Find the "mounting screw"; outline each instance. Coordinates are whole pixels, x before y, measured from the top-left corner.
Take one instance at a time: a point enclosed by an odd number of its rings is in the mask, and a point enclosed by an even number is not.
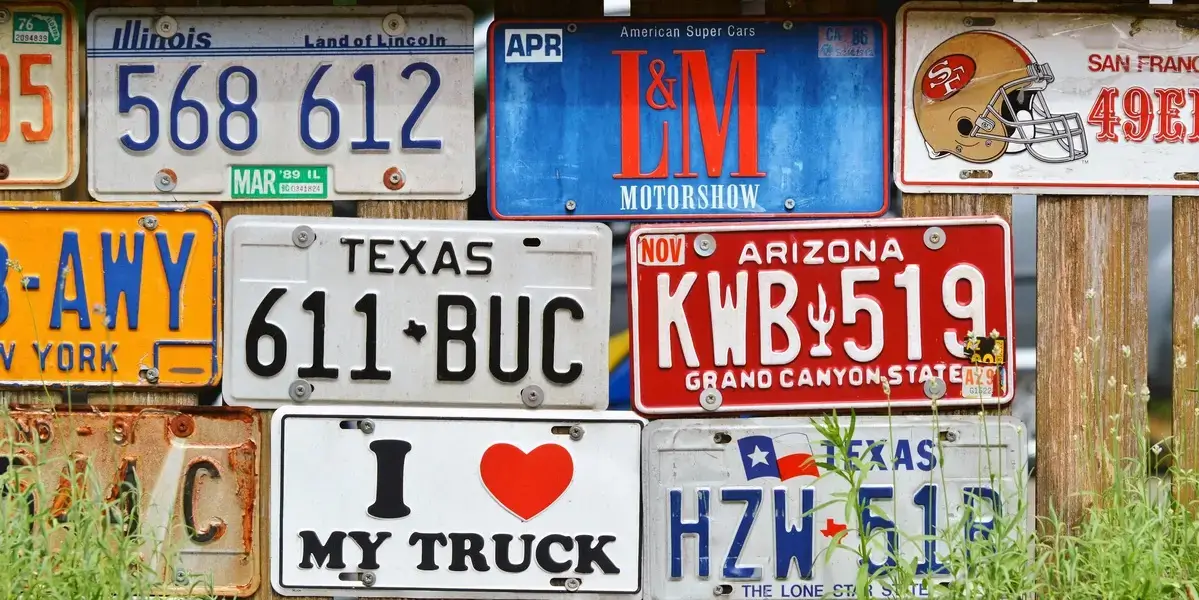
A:
[[[6,8],[0,7],[0,24],[7,23],[11,19],[11,15],[10,11]]]
[[[157,217],[148,215],[138,218],[138,224],[144,228],[148,230],[152,230],[156,229],[158,225],[158,221]]]
[[[732,586],[728,584],[721,584],[715,586],[713,590],[713,595],[718,596],[723,596],[728,595],[732,593]]]
[[[147,382],[151,384],[156,384],[159,380],[159,369],[151,367],[146,369],[144,373],[144,376]]]
[[[927,398],[931,400],[938,400],[944,396],[946,392],[946,385],[942,379],[935,377],[925,381],[923,385],[923,391]]]
[[[695,251],[699,256],[704,257],[710,256],[715,252],[716,246],[716,240],[709,234],[705,233],[697,236],[694,242],[694,247]]]
[[[162,16],[155,22],[155,30],[157,34],[164,38],[168,38],[174,35],[178,29],[178,25],[176,20],[169,16]]]
[[[371,434],[374,432],[375,428],[373,421],[369,420],[361,420],[359,423],[359,429],[365,434]]]
[[[577,578],[572,577],[567,579],[564,583],[565,589],[570,592],[574,592],[578,590],[581,586],[581,580]]]
[[[306,248],[310,246],[314,243],[316,236],[311,227],[304,225],[302,225],[295,228],[291,234],[291,238],[294,245],[300,248]]]
[[[577,425],[572,425],[569,430],[569,436],[572,440],[577,441],[581,439],[584,434],[584,430],[581,426]]]
[[[520,394],[522,402],[529,408],[537,408],[544,402],[544,391],[536,384],[527,386],[521,390]]]
[[[784,201],[784,208],[789,211],[793,210],[796,204],[793,198],[786,198]]]
[[[574,23],[569,23],[566,28],[569,33],[573,33],[577,31],[577,25]]]
[[[957,441],[958,437],[957,433],[953,431],[945,431],[944,434],[944,439],[948,442],[952,443]]]
[[[4,180],[8,178],[10,174],[10,168],[5,164],[0,164],[0,180]]]
[[[390,13],[383,18],[382,24],[382,28],[385,33],[392,36],[397,36],[402,34],[406,27],[405,19],[397,13]]]
[[[313,389],[310,383],[302,379],[299,379],[292,382],[289,386],[289,395],[292,400],[298,402],[302,402],[308,400]]]
[[[175,570],[174,576],[174,580],[176,584],[182,585],[188,583],[189,577],[185,570],[181,568]]]
[[[194,432],[195,428],[194,420],[190,415],[184,414],[178,414],[169,421],[169,429],[176,437],[188,437]]]
[[[942,248],[946,238],[945,233],[940,227],[929,227],[924,233],[923,239],[925,244],[929,249],[936,250]]]
[[[376,582],[376,578],[375,574],[370,572],[366,572],[361,574],[360,580],[365,587],[372,587]]]
[[[576,210],[577,205],[574,200],[567,200],[565,204],[565,208],[567,212],[572,212]]]
[[[383,175],[383,183],[386,188],[393,191],[397,191],[402,189],[406,182],[406,174],[399,168],[394,166],[387,169]]]
[[[112,434],[112,441],[118,445],[124,444],[127,438],[126,425],[122,422],[118,422],[114,424]]]
[[[169,192],[175,189],[177,182],[177,176],[172,169],[162,169],[155,174],[154,179],[155,187],[162,192]]]
[[[788,20],[783,22],[782,26],[784,30],[790,31],[793,27],[793,25],[792,21]]]
[[[709,411],[715,411],[722,405],[722,396],[720,392],[714,388],[707,388],[700,393],[699,401],[702,408]]]

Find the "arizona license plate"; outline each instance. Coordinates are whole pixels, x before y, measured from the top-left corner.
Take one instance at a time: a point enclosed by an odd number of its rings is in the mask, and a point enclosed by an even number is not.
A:
[[[890,57],[885,24],[877,18],[759,18],[673,21],[660,19],[608,18],[589,20],[495,21],[489,31],[490,212],[499,219],[664,220],[880,215],[887,210],[890,185],[887,123]]]
[[[1199,42],[1189,18],[1168,10],[1120,14],[1107,6],[1080,3],[914,2],[904,3],[896,17],[897,61],[895,124],[896,185],[906,193],[941,193],[1199,195],[1199,167],[1194,159],[1199,147]]]
[[[726,224],[656,225],[634,228],[628,242],[630,284],[633,403],[643,413],[670,414],[712,411],[780,411],[858,407],[998,404],[1010,401],[1014,394],[1010,344],[1013,330],[1013,279],[1010,226],[999,217],[962,217]]]
[[[839,450],[808,421],[792,418],[655,420],[645,427],[647,527],[646,599],[660,600],[779,598],[794,599],[928,597],[926,578],[943,581],[950,576],[944,559],[949,549],[991,534],[998,518],[1021,515],[1027,493],[1025,428],[1014,417],[918,417],[893,417],[857,417],[852,437]],[[899,561],[915,565],[918,584],[909,589],[888,590],[877,580],[869,590],[855,588],[860,568],[885,581],[880,570]],[[860,565],[858,532],[870,530],[868,565]],[[862,480],[856,491],[830,469],[830,465]],[[862,460],[867,474],[851,473],[847,456]],[[857,509],[845,505],[846,493],[856,493]],[[850,417],[839,418],[843,434]]]
[[[162,204],[0,203],[0,265],[7,265],[0,290],[0,385],[18,386],[137,387],[141,386],[198,387],[215,385],[221,374],[220,219],[212,207],[201,204]]]
[[[226,345],[228,353],[222,390],[226,402],[270,409],[293,402],[386,403],[438,406],[496,406],[605,409],[609,398],[606,362],[594,358],[607,356],[611,285],[611,230],[601,224],[545,224],[261,216],[236,216],[229,221],[226,236]]]
[[[159,592],[176,596],[207,595],[247,597],[254,594],[260,583],[258,493],[260,432],[257,412],[240,408],[124,408],[112,411],[91,407],[79,409],[15,410],[5,414],[6,427],[0,428],[0,475],[12,469],[36,468],[37,487],[26,487],[31,513],[47,511],[61,522],[67,521],[72,486],[85,485],[104,490],[108,501],[116,501],[123,518],[117,523],[146,537],[142,553],[162,578]]]
[[[243,8],[97,9],[88,16],[89,186],[98,200],[132,199],[204,201],[275,200],[465,199],[475,191],[473,18],[465,6],[297,7]]]
[[[461,410],[393,407],[287,406],[272,416],[271,581],[276,591],[287,596],[372,596],[488,599],[506,591],[527,598],[637,594],[641,586],[641,433],[644,422],[633,414],[592,411],[521,412],[508,409],[477,409],[464,418]]]
[[[77,176],[79,159],[79,66],[77,22],[72,4],[53,0],[0,4],[0,188],[39,189],[61,189],[70,186]]]

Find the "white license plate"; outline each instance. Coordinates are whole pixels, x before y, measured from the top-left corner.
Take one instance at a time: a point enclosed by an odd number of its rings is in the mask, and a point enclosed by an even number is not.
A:
[[[874,525],[896,533],[890,556],[917,563],[916,570],[941,581],[947,542],[936,541],[936,551],[917,536],[985,535],[996,514],[1015,514],[1025,489],[1026,433],[1018,419],[988,417],[984,423],[979,417],[920,417],[892,417],[857,417],[850,450],[872,464],[859,493],[859,502],[879,508],[860,522],[843,501],[848,485],[826,468],[829,452],[825,439],[807,418],[776,418],[652,421],[645,429],[647,527],[646,598],[657,600],[690,600],[713,597],[714,588],[725,592],[717,598],[839,598],[928,596],[921,586],[888,593],[876,582],[870,596],[855,588],[859,566],[857,530]],[[871,562],[880,565],[888,560],[887,536],[880,532],[871,535]],[[838,546],[832,542],[840,531],[846,531]],[[847,429],[849,417],[841,417],[842,429]]]
[[[476,222],[260,216],[236,216],[228,221],[225,234],[224,400],[263,409],[299,402],[378,403],[439,406],[493,406],[606,409],[608,401],[608,348],[611,286],[611,231],[603,224]]]
[[[530,598],[616,594],[629,598],[641,597],[641,432],[644,422],[631,412],[475,410],[468,419],[458,410],[384,407],[295,406],[277,410],[272,417],[270,553],[272,587],[283,595],[492,598],[499,593],[520,593],[516,598]]]
[[[91,12],[88,23],[89,187],[98,200],[219,201],[261,200],[466,199],[475,189],[473,17],[465,6],[407,6],[403,7],[344,7],[101,9]]]

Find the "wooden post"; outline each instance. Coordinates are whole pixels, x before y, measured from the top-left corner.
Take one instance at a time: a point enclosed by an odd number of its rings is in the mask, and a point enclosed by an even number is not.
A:
[[[1173,408],[1173,438],[1168,446],[1175,464],[1181,468],[1192,469],[1199,467],[1199,408],[1199,394],[1191,390],[1199,388],[1199,199],[1191,197],[1176,197],[1173,201],[1173,336],[1174,360],[1172,394]],[[1199,495],[1193,487],[1175,488],[1179,499],[1185,502],[1195,501]],[[1152,453],[1148,456],[1153,460],[1157,455]]]

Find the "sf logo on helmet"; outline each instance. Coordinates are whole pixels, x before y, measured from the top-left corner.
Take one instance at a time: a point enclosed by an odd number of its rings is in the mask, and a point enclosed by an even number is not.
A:
[[[955,35],[941,43],[924,58],[916,73],[912,106],[918,128],[931,158],[936,159],[951,155],[972,163],[990,163],[1007,154],[1025,154],[1038,161],[1049,163],[1063,163],[1085,158],[1087,154],[1086,132],[1078,113],[1054,114],[1042,94],[1055,79],[1048,63],[1038,63],[1030,51],[1017,40],[997,31],[977,30]]]

